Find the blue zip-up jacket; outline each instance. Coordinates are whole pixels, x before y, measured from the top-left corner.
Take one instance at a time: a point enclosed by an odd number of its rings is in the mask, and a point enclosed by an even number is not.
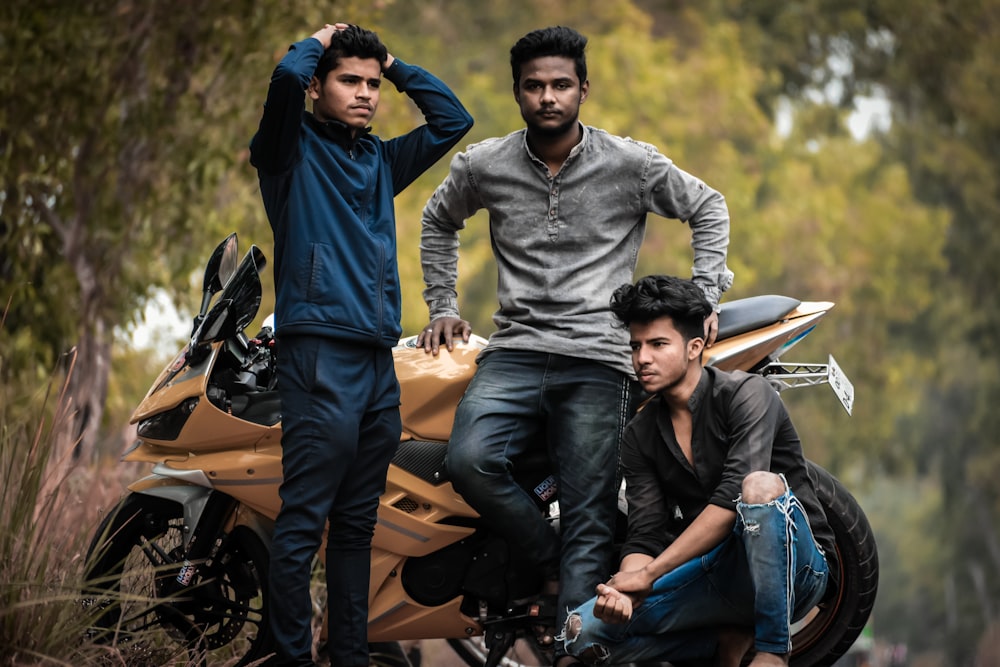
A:
[[[397,263],[393,197],[449,151],[472,126],[472,118],[451,91],[431,73],[396,59],[383,76],[415,101],[427,123],[402,136],[385,141],[366,131],[353,140],[345,124],[320,121],[305,109],[305,93],[324,47],[317,39],[308,38],[293,45],[273,72],[259,129],[250,144],[250,162],[257,170],[264,206],[274,234],[275,316],[278,333],[319,335],[377,347],[392,347],[399,340],[401,300]]]

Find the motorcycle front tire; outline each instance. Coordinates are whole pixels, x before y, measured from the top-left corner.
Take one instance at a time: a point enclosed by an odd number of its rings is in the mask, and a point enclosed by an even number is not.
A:
[[[175,502],[134,492],[123,499],[101,523],[88,550],[85,597],[96,610],[92,640],[114,645],[126,660],[161,665],[213,664],[238,658],[237,666],[260,660],[274,651],[266,616],[268,605],[267,574],[269,563],[268,550],[254,531],[242,525],[218,536],[219,550],[207,564],[200,565],[194,578],[186,586],[177,580],[184,566],[182,506]]]

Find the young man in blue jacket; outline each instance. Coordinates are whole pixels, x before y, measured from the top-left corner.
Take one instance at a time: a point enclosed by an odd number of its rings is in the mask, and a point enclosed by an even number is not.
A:
[[[275,665],[312,665],[310,577],[312,559],[321,543],[324,526],[329,521],[326,561],[330,658],[339,667],[368,666],[367,615],[371,542],[386,471],[400,438],[399,391],[390,350],[400,337],[400,289],[397,266],[393,197],[446,154],[472,126],[472,119],[451,91],[437,77],[391,56],[374,32],[337,22],[292,45],[272,76],[259,129],[251,143],[251,162],[258,171],[263,202],[274,234],[278,383],[282,404],[283,479],[270,563],[270,624],[278,649]],[[370,133],[369,124],[377,109],[383,76],[418,105],[427,123],[404,135],[385,141]],[[313,113],[305,112],[305,97],[312,99]]]

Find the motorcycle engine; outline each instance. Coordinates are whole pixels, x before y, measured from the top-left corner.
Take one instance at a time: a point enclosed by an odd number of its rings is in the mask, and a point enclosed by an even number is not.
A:
[[[422,557],[408,559],[401,573],[401,582],[407,594],[417,602],[426,606],[438,606],[454,598],[462,593],[465,576],[477,552],[477,545],[482,543],[473,536]]]

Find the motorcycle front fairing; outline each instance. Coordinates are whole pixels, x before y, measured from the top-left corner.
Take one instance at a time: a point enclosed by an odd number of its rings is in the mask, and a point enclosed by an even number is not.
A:
[[[262,290],[259,274],[266,262],[260,250],[253,245],[227,281],[215,303],[197,318],[198,324],[188,344],[161,373],[132,416],[131,423],[138,423],[137,432],[141,441],[162,448],[186,453],[190,452],[253,444],[275,425],[247,422],[214,404],[226,405],[209,395],[209,378],[221,355],[230,352],[237,358],[249,356],[248,343],[243,331],[256,315],[261,299]],[[181,437],[182,432],[196,434],[189,437]]]
[[[259,272],[265,263],[262,253],[254,245],[235,270],[227,269],[225,284],[213,306],[204,298],[190,341],[162,371],[130,419],[137,427],[138,442],[123,456],[123,460],[154,463],[152,474],[129,485],[129,491],[167,499],[184,507],[185,538],[198,525],[214,491],[242,499],[249,507],[265,510],[281,475],[279,412],[272,419],[248,421],[233,414],[227,396],[217,397],[212,393],[212,376],[222,359],[241,367],[252,355],[243,329],[255,318],[261,299]],[[220,280],[206,280],[206,295],[219,293]],[[212,264],[223,262],[213,256],[205,275],[222,271]],[[258,520],[252,527],[264,539],[269,533]],[[258,446],[271,449],[272,456],[262,456],[256,450]],[[223,257],[235,252],[230,242]]]

